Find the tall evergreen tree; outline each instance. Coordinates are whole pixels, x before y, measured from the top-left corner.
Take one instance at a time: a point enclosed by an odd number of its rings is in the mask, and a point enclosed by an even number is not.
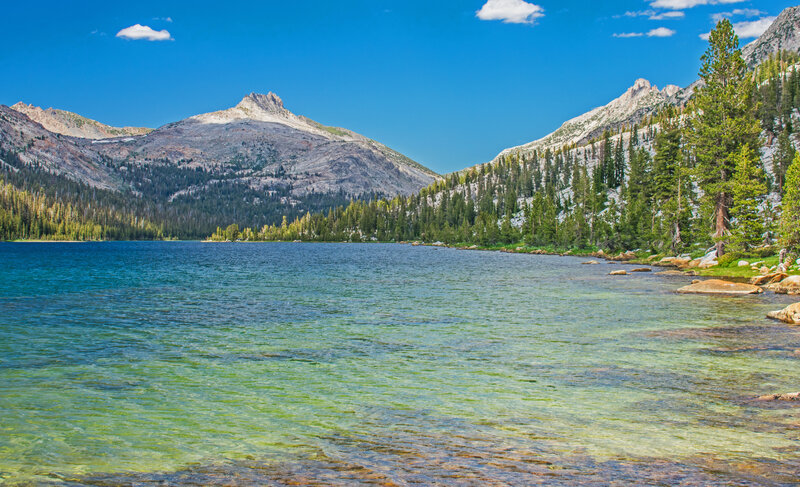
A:
[[[731,209],[731,215],[735,222],[731,236],[731,246],[737,250],[746,251],[760,244],[765,230],[764,221],[760,212],[759,207],[767,192],[763,171],[759,166],[759,161],[753,150],[744,145],[735,156],[735,169],[731,184],[731,190],[733,198],[733,205]]]
[[[785,192],[782,201],[782,211],[780,228],[781,234],[781,243],[786,249],[791,251],[796,254],[800,251],[800,154],[796,154],[788,170],[786,176]]]
[[[700,186],[713,209],[713,235],[719,256],[724,255],[726,239],[730,229],[729,210],[732,201],[731,180],[735,167],[735,156],[744,144],[757,149],[760,130],[752,101],[752,83],[739,47],[739,41],[729,20],[720,21],[710,35],[708,49],[701,59],[702,63],[700,73],[704,86],[697,91],[694,107],[694,116],[688,121],[687,139],[692,149],[696,162],[696,173]]]

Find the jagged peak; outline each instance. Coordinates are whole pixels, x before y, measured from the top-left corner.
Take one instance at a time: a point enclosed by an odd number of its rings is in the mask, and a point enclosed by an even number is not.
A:
[[[644,89],[649,89],[653,87],[653,86],[650,81],[644,78],[638,78],[634,83],[634,85],[628,90],[631,91],[636,91]]]
[[[243,98],[236,107],[250,109],[256,108],[267,112],[284,114],[284,113],[288,112],[284,107],[282,99],[276,94],[270,91],[267,95],[253,92]]]

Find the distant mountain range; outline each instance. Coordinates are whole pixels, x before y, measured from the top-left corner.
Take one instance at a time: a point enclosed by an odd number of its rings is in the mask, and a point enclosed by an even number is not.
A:
[[[326,126],[288,111],[277,94],[252,94],[244,97],[236,106],[220,111],[198,115],[155,129],[126,127],[111,127],[70,112],[17,103],[11,107],[0,105],[0,168],[16,172],[17,181],[27,190],[36,173],[48,174],[127,198],[131,207],[145,207],[150,219],[166,218],[180,211],[195,216],[193,226],[204,235],[213,230],[215,224],[227,221],[251,226],[279,221],[285,214],[291,217],[345,203],[351,198],[408,195],[432,183],[438,175],[407,157],[375,141],[346,129]]]

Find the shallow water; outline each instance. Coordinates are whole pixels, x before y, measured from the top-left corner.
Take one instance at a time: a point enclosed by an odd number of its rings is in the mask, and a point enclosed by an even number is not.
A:
[[[260,484],[502,485],[631,483],[765,485],[793,483],[800,472],[800,417],[794,405],[754,403],[759,394],[798,391],[800,331],[762,318],[793,300],[773,295],[733,298],[679,295],[672,292],[689,279],[645,274],[609,278],[610,265],[584,266],[578,258],[506,254],[396,245],[142,243],[0,244],[0,478],[9,483],[51,483],[67,485]]]

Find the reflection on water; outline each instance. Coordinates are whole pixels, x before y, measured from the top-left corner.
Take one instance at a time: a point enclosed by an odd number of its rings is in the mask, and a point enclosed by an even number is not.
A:
[[[799,473],[800,421],[794,403],[756,403],[758,394],[797,391],[800,330],[763,319],[766,312],[786,305],[792,298],[772,295],[732,298],[676,295],[673,291],[687,279],[643,274],[609,279],[607,266],[580,266],[581,259],[474,252],[392,245],[207,245],[196,243],[117,243],[99,244],[0,244],[0,452],[0,481],[68,485],[254,485],[574,484],[754,485],[792,483]]]

